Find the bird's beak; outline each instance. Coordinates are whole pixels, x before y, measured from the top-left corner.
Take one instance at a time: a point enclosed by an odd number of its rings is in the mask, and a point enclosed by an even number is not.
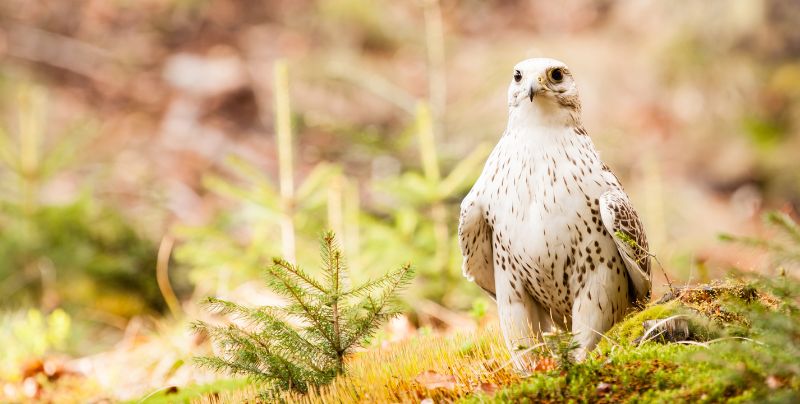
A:
[[[542,89],[537,81],[532,81],[532,82],[529,88],[529,92],[528,96],[531,102],[533,102],[534,98],[537,93],[541,92]]]

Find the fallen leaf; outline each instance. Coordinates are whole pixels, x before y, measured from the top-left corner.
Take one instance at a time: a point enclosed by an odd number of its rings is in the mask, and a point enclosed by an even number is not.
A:
[[[531,371],[536,372],[545,372],[553,370],[557,368],[557,363],[555,359],[551,357],[543,357],[538,359],[533,363],[531,367]]]
[[[32,377],[38,374],[43,372],[44,368],[44,362],[39,358],[33,358],[25,361],[21,366],[21,371],[23,379],[25,378]]]
[[[481,383],[475,388],[475,392],[480,392],[488,394],[494,394],[499,388],[496,384],[492,383],[482,382],[484,383]]]
[[[784,381],[780,378],[774,375],[771,375],[766,378],[766,383],[769,388],[774,390],[783,387],[784,383]]]
[[[432,389],[443,388],[449,390],[454,390],[456,386],[456,378],[452,375],[441,374],[431,370],[429,370],[421,373],[415,378],[416,382],[428,389]]]

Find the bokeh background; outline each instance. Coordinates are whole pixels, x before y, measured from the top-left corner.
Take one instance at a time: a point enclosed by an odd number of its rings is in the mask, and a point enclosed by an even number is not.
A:
[[[422,329],[446,332],[491,321],[492,303],[461,276],[456,234],[458,207],[506,123],[506,90],[516,61],[545,55],[567,62],[576,77],[583,101],[584,123],[606,162],[618,174],[643,218],[652,247],[665,271],[656,270],[655,297],[667,288],[663,271],[676,283],[704,282],[734,270],[765,271],[765,258],[754,251],[719,241],[718,234],[763,234],[761,212],[776,208],[795,216],[800,203],[800,4],[793,0],[691,1],[566,1],[342,0],[294,1],[198,0],[4,0],[0,5],[0,281],[4,394],[50,394],[46,382],[26,383],[35,374],[80,375],[76,384],[104,397],[134,397],[150,388],[204,378],[187,361],[208,343],[188,332],[186,320],[204,315],[196,303],[209,294],[257,305],[275,301],[262,284],[263,267],[273,255],[292,257],[311,271],[318,264],[317,237],[324,228],[336,230],[355,279],[371,278],[409,261],[419,273],[406,298],[408,315],[387,330],[385,338]]]

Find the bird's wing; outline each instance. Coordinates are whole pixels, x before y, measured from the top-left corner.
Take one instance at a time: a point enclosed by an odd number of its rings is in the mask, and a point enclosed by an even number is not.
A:
[[[476,199],[474,192],[470,192],[462,202],[458,232],[461,251],[464,258],[462,269],[465,277],[474,282],[494,298],[496,294],[494,276],[492,242],[492,229],[486,221],[483,209]]]
[[[600,199],[600,208],[602,221],[607,231],[612,235],[621,256],[625,264],[630,282],[633,286],[634,295],[632,301],[646,303],[650,298],[651,289],[650,258],[646,236],[643,226],[627,196],[621,189],[614,189],[603,194]]]

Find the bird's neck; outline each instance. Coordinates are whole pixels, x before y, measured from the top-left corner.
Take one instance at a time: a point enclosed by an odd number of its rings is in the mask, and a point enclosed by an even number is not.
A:
[[[567,143],[576,143],[569,140],[578,135],[575,128],[581,128],[580,117],[571,111],[561,108],[544,109],[533,106],[514,108],[510,109],[508,127],[506,133],[510,136],[517,138],[517,142],[530,144],[535,149],[546,149],[551,146],[560,147]]]
[[[529,104],[523,104],[516,107],[512,107],[509,112],[509,128],[540,128],[549,131],[562,130],[565,128],[581,127],[580,112],[576,110],[562,107],[556,104],[545,102],[533,102]]]

